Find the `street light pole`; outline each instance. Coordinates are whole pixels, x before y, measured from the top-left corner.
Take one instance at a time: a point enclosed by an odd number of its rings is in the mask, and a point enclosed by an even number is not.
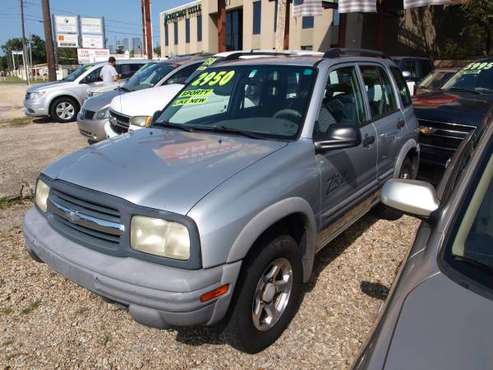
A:
[[[23,61],[26,78],[26,81],[29,86],[30,83],[30,77],[28,72],[27,59],[27,52],[26,43],[25,30],[24,11],[24,7],[23,0],[20,0],[21,21],[22,30],[22,34],[23,54]]]

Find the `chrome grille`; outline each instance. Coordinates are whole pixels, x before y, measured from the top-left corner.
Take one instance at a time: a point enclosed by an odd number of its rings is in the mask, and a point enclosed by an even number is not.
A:
[[[48,204],[49,218],[54,228],[72,238],[86,245],[105,248],[113,249],[117,249],[124,231],[124,227],[120,217],[120,212],[116,209],[82,199],[55,189],[51,189]]]
[[[436,147],[444,150],[455,151],[465,137],[476,128],[475,126],[463,124],[448,123],[426,120],[419,120],[419,129],[428,128],[429,134],[424,134],[420,131],[419,141],[422,145]]]
[[[130,118],[127,116],[122,115],[117,113],[113,111],[110,111],[110,124],[112,129],[118,134],[122,134],[128,132]]]

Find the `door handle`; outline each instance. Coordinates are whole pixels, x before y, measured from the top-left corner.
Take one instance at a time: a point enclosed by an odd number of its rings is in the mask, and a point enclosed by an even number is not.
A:
[[[375,141],[375,136],[372,136],[366,135],[363,140],[363,147],[367,147],[374,143]]]
[[[400,120],[397,124],[397,128],[400,129],[401,129],[405,126],[405,122],[404,120]]]

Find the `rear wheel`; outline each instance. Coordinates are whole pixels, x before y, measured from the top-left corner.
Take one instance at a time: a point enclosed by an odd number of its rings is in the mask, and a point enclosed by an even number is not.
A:
[[[233,347],[248,353],[258,353],[276,341],[287,327],[297,311],[302,300],[302,268],[300,251],[296,242],[291,236],[281,235],[261,244],[258,253],[245,260],[244,268],[240,277],[229,319],[225,332],[227,340]]]
[[[78,103],[73,99],[68,97],[61,97],[56,99],[55,99],[51,105],[50,110],[50,114],[51,118],[58,122],[63,123],[70,122],[75,120],[78,113],[79,109]]]

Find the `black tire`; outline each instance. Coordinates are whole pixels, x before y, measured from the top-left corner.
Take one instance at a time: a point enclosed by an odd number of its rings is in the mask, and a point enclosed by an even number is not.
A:
[[[246,259],[232,301],[232,305],[225,331],[225,336],[228,343],[237,349],[250,354],[258,353],[276,341],[288,326],[300,306],[303,296],[303,278],[300,248],[291,236],[281,235],[260,242],[257,248]],[[292,273],[292,282],[291,289],[287,303],[277,322],[269,329],[265,331],[258,330],[253,321],[253,309],[254,299],[258,284],[271,264],[281,259],[289,261]],[[275,297],[271,302],[276,302],[279,297]]]
[[[382,203],[378,203],[374,208],[374,214],[379,218],[391,221],[397,220],[403,216],[402,212],[387,206]],[[418,164],[408,155],[404,160],[402,164],[398,178],[405,179],[415,179],[417,176],[418,168]]]
[[[70,122],[75,121],[80,108],[78,103],[75,99],[68,97],[60,97],[55,99],[51,104],[50,109],[50,117],[55,121],[61,123],[66,123]]]

